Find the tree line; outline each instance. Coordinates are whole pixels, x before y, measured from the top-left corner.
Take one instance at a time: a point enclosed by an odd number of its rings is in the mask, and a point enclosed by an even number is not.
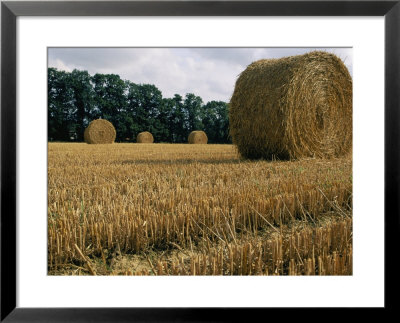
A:
[[[186,143],[189,133],[194,130],[202,130],[206,132],[210,143],[231,143],[228,133],[228,104],[221,101],[211,101],[204,104],[202,98],[192,93],[188,93],[183,97],[176,93],[173,98],[163,98],[161,91],[153,84],[137,84],[127,80],[122,80],[118,74],[96,74],[92,76],[86,71],[81,71],[76,69],[71,72],[62,71],[55,68],[48,68],[48,141],[83,141],[84,130],[92,120],[100,118],[110,121],[116,129],[117,133],[116,141],[134,141],[138,132],[147,131],[152,133],[156,142]]]

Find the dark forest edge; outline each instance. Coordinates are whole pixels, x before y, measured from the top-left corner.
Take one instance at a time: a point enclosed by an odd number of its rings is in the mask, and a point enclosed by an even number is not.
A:
[[[137,84],[127,80],[122,80],[118,74],[96,74],[92,76],[86,71],[81,71],[76,69],[71,72],[62,71],[55,68],[48,68],[48,141],[82,142],[84,130],[92,120],[100,118],[110,121],[116,129],[117,133],[116,142],[134,142],[138,133],[148,131],[153,134],[155,142],[178,143],[186,143],[191,130],[202,130],[206,132],[209,143],[232,143],[229,135],[228,104],[222,101],[211,101],[204,104],[202,98],[192,93],[187,93],[184,98],[176,93],[173,98],[163,98],[161,91],[153,84]]]

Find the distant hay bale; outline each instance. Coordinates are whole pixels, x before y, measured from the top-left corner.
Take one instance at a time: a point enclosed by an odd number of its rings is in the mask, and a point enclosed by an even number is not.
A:
[[[153,135],[149,132],[145,131],[138,134],[136,140],[137,143],[153,143],[154,141]]]
[[[230,104],[229,118],[230,124],[230,135],[240,154],[245,158],[286,159],[308,157],[326,158],[344,156],[352,149],[352,79],[344,63],[336,56],[327,52],[315,51],[303,55],[287,57],[279,59],[262,59],[251,64],[239,75]]]
[[[89,144],[110,144],[114,142],[116,137],[116,131],[112,123],[104,119],[96,119],[98,120],[93,120],[85,130],[84,133],[84,141]]]
[[[192,131],[189,135],[188,139],[188,143],[191,144],[207,144],[208,140],[206,133],[203,131]]]

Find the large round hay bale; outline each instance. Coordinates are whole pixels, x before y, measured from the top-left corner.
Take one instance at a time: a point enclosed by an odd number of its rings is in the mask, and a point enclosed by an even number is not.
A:
[[[136,140],[137,143],[153,143],[154,141],[153,135],[149,132],[145,131],[138,134]]]
[[[112,123],[104,119],[98,119],[92,121],[84,131],[84,139],[86,143],[91,144],[110,144],[114,142],[116,137],[116,131]]]
[[[188,139],[188,143],[191,144],[207,144],[208,140],[206,133],[203,131],[192,131],[189,135]]]
[[[336,157],[345,155],[352,149],[352,79],[344,63],[336,56],[327,52],[315,51],[303,55],[274,59],[262,59],[251,64],[239,75],[230,104],[229,118],[230,124],[230,135],[240,154],[245,158],[286,159],[306,157]]]

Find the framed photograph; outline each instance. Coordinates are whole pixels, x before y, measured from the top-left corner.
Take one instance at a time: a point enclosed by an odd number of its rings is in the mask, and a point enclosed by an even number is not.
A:
[[[37,1],[2,1],[1,12],[1,320],[6,322],[29,321],[236,321],[238,317],[274,308],[393,308],[392,290],[399,280],[393,273],[396,244],[393,239],[399,232],[399,153],[399,113],[400,1]]]

